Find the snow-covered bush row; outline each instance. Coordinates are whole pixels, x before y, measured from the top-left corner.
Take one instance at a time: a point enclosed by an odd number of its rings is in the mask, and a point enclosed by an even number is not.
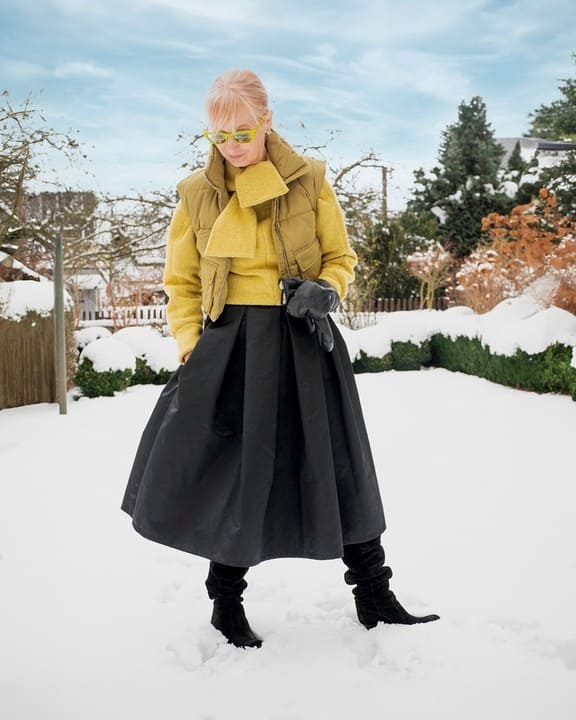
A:
[[[341,327],[356,372],[374,372],[392,369],[409,370],[425,366],[437,366],[476,375],[504,384],[543,392],[550,391],[576,395],[576,316],[554,306],[549,306],[536,285],[520,296],[503,301],[488,313],[476,314],[468,307],[454,307],[445,311],[426,310],[382,313],[375,324],[358,330]],[[150,327],[130,327],[119,331],[108,337],[89,341],[82,350],[77,384],[86,394],[82,382],[92,393],[99,384],[99,374],[102,374],[102,394],[110,394],[130,384],[165,383],[178,365],[175,341]],[[87,337],[88,330],[77,332],[76,342],[79,346]],[[111,381],[108,373],[125,373]]]
[[[75,377],[76,384],[86,396],[113,395],[117,391],[125,389],[128,385],[145,384],[165,384],[178,365],[176,344],[172,337],[164,337],[150,326],[124,328],[112,334],[104,328],[91,327],[75,332],[76,347],[81,348],[78,370]]]
[[[357,373],[391,369],[415,369],[420,366],[432,365],[469,373],[508,385],[544,392],[560,392],[576,396],[576,315],[555,307],[547,307],[532,291],[521,296],[503,301],[488,313],[477,314],[467,307],[455,307],[445,311],[412,311],[383,314],[375,325],[355,331],[341,328]]]

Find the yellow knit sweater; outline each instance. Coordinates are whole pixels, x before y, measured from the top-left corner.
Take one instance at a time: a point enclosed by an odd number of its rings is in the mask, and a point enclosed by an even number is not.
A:
[[[288,188],[271,163],[263,162],[244,169],[234,167],[226,162],[226,187],[233,195],[214,226],[209,242],[211,253],[220,255],[224,246],[231,261],[226,303],[240,305],[282,305],[279,272],[271,224],[271,207],[272,199],[288,192]],[[199,269],[200,261],[191,224],[182,203],[179,201],[168,231],[166,265],[164,275],[164,284],[168,297],[167,318],[170,331],[177,341],[180,360],[193,349],[200,336],[202,327],[201,288],[199,281]],[[353,279],[357,256],[349,245],[342,212],[332,187],[326,180],[318,198],[316,213],[316,231],[322,250],[322,268],[318,278],[328,281],[336,290],[342,300],[346,295],[348,285]],[[246,173],[247,183],[236,182],[242,173]],[[243,212],[243,207],[251,208],[254,212]],[[233,227],[233,243],[229,241]]]

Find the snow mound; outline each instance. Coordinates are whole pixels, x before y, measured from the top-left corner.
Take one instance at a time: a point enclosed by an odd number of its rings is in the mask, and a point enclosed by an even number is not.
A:
[[[162,337],[154,346],[150,347],[146,354],[146,359],[149,366],[154,372],[159,372],[163,370],[175,371],[179,365],[177,344],[174,338],[170,337]]]
[[[129,346],[137,357],[146,356],[148,350],[156,344],[161,339],[161,335],[151,326],[133,326],[120,329],[113,334],[115,340],[124,343]]]
[[[82,350],[79,360],[80,365],[85,358],[92,360],[95,372],[102,372],[129,369],[134,371],[136,366],[136,357],[134,353],[127,344],[126,344],[111,337],[98,339],[90,343]]]
[[[127,345],[133,352],[136,357],[143,357],[153,372],[159,372],[163,370],[174,371],[179,365],[176,341],[171,337],[164,337],[156,330],[149,326],[126,327],[113,334],[114,339]]]
[[[106,327],[100,326],[90,326],[74,332],[74,338],[76,345],[79,349],[83,349],[88,344],[98,339],[111,337],[111,332]]]

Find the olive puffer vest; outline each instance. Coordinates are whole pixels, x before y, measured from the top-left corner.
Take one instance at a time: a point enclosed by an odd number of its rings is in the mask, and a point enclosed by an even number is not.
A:
[[[272,199],[272,232],[278,263],[280,277],[294,276],[314,280],[318,278],[322,264],[322,250],[316,231],[316,204],[325,178],[325,162],[300,155],[275,132],[271,130],[266,143],[268,157],[288,188],[288,193]],[[207,315],[214,320],[220,315],[226,302],[228,273],[232,262],[229,257],[217,257],[206,254],[209,237],[215,222],[230,200],[230,194],[226,187],[224,161],[219,151],[213,146],[207,166],[184,179],[177,186],[178,192],[192,225],[200,258],[200,273],[202,285],[202,305]]]

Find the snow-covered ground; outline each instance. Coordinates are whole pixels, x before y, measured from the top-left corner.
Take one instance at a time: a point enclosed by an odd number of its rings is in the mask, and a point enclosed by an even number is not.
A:
[[[0,411],[0,717],[4,720],[345,720],[364,718],[456,720],[570,720],[576,716],[576,544],[574,454],[576,404],[567,397],[523,393],[471,377],[436,369],[411,373],[389,373],[357,376],[376,459],[389,528],[383,537],[397,595],[414,612],[439,612],[442,620],[421,627],[381,626],[367,632],[355,619],[351,590],[343,583],[343,563],[335,561],[275,560],[250,569],[245,600],[250,622],[265,641],[261,650],[234,649],[209,625],[210,605],[203,586],[208,561],[147,541],[136,533],[120,505],[135,445],[160,388],[136,385],[116,397],[70,402],[68,416],[58,416],[57,405],[40,405]]]

